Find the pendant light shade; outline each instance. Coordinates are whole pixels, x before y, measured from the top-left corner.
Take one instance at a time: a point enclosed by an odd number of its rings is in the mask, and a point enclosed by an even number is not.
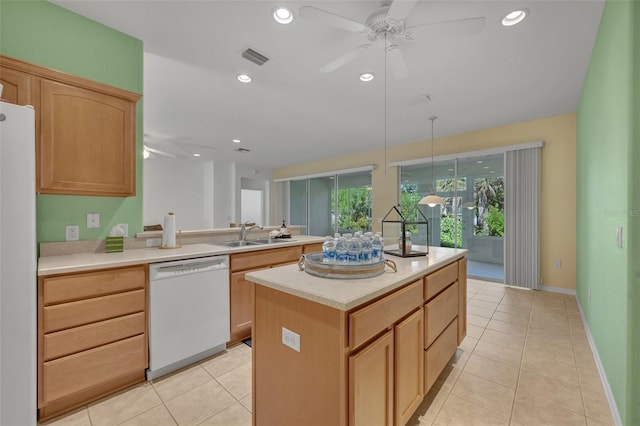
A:
[[[425,204],[430,207],[434,207],[439,204],[444,206],[445,202],[444,199],[437,195],[435,195],[434,167],[434,154],[433,150],[434,140],[434,132],[433,130],[434,126],[434,122],[437,117],[433,116],[428,118],[431,122],[431,171],[432,177],[431,181],[432,185],[431,189],[430,194],[422,198],[417,204]]]

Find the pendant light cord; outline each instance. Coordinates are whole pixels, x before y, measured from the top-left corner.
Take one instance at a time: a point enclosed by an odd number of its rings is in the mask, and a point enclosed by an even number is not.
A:
[[[436,188],[434,174],[434,122],[436,118],[437,120],[437,116],[432,116],[428,118],[431,122],[431,160],[432,188],[432,192],[435,196],[436,192]]]
[[[387,171],[387,107],[387,47],[387,34],[385,31],[385,37],[384,60],[384,174],[386,177]]]

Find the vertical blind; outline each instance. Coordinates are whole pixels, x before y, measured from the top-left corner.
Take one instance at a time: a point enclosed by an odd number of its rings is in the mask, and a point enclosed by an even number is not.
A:
[[[509,151],[505,152],[505,284],[533,289],[540,289],[540,167],[541,147]]]

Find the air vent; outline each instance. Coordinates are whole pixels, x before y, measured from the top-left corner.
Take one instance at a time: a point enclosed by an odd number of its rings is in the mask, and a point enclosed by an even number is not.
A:
[[[254,50],[250,48],[247,48],[241,51],[241,56],[251,62],[257,65],[261,66],[265,64],[269,59],[269,58]]]
[[[249,152],[252,150],[245,148],[236,148],[234,151],[244,153]]]

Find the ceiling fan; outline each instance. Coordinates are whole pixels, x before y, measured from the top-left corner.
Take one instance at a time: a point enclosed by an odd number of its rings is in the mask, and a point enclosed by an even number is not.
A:
[[[149,154],[145,154],[145,158],[152,156],[159,156],[171,158],[190,158],[194,156],[207,155],[205,156],[210,157],[215,149],[214,147],[202,145],[192,142],[190,138],[154,133],[144,132],[144,150]]]
[[[384,49],[388,64],[394,77],[399,80],[408,77],[409,71],[403,55],[397,43],[400,41],[427,40],[438,37],[468,36],[477,34],[484,29],[485,17],[478,17],[410,26],[406,26],[406,19],[418,0],[394,0],[391,4],[382,6],[371,13],[363,24],[327,11],[310,6],[301,7],[299,12],[302,17],[358,34],[366,38],[369,42],[362,45],[320,68],[321,72],[327,73],[335,71],[370,50],[373,45]]]

